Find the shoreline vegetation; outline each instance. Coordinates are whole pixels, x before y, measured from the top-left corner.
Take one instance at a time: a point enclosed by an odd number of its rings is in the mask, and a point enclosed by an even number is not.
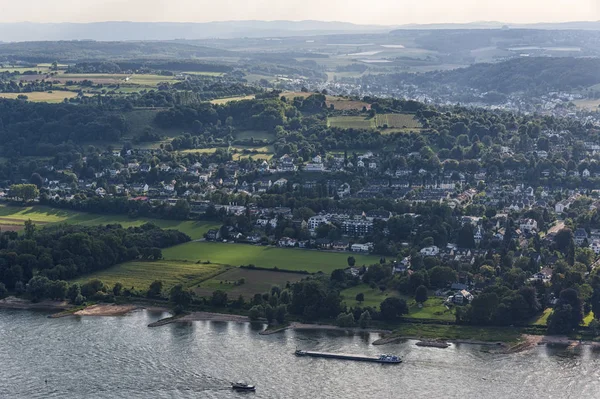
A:
[[[470,344],[496,348],[490,349],[490,353],[499,353],[508,354],[522,352],[541,345],[558,346],[572,349],[585,345],[600,349],[600,342],[572,339],[566,336],[556,336],[523,334],[515,330],[512,336],[508,336],[504,330],[494,332],[494,327],[475,329],[465,326],[453,326],[454,330],[449,330],[442,325],[427,325],[426,331],[421,330],[422,325],[410,325],[404,324],[395,333],[390,330],[372,327],[365,329],[339,327],[327,324],[292,322],[277,326],[269,326],[258,334],[263,335],[270,335],[289,330],[306,330],[339,331],[354,333],[377,333],[383,336],[371,343],[377,346],[399,343],[408,340],[416,340],[418,346],[438,348],[445,348],[453,344]],[[142,304],[93,304],[85,306],[74,307],[65,301],[55,301],[47,300],[35,303],[27,300],[10,296],[0,301],[0,309],[56,311],[49,318],[59,318],[73,316],[85,317],[114,316],[123,316],[135,311],[143,309],[153,311],[171,313],[170,308],[159,306],[149,306]],[[208,321],[246,323],[252,322],[248,316],[201,311],[193,311],[167,317],[149,324],[148,327],[158,327],[173,323],[182,323],[196,321]],[[471,335],[483,331],[489,331],[489,340],[471,339]]]

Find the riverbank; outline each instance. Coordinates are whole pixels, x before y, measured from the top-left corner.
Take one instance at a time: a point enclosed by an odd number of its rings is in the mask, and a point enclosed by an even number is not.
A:
[[[525,351],[540,345],[551,345],[575,348],[581,345],[591,346],[595,349],[600,349],[600,342],[578,340],[563,336],[552,336],[521,334],[520,330],[515,328],[483,327],[411,323],[402,323],[395,331],[377,328],[345,328],[327,324],[314,324],[293,322],[284,325],[268,328],[258,334],[269,335],[289,330],[311,330],[338,331],[352,333],[376,333],[384,335],[372,345],[387,345],[409,340],[458,344],[470,344],[491,347],[490,352],[501,353],[516,353]],[[57,312],[48,317],[56,318],[74,316],[122,316],[141,309],[169,313],[171,309],[150,304],[95,304],[85,307],[76,307],[64,301],[51,301],[47,300],[35,303],[13,296],[0,300],[0,309],[37,310]],[[201,311],[194,311],[189,313],[164,318],[150,324],[151,328],[179,322],[208,321],[250,323],[249,316]],[[446,345],[423,345],[443,348]]]
[[[288,325],[280,327],[281,328],[268,329],[260,333],[260,335],[270,335],[285,331],[286,330],[316,330],[337,331],[355,333],[370,333],[391,334],[390,330],[377,329],[371,328],[364,329],[360,328],[340,327],[331,325],[321,324],[311,324],[305,323],[293,322]]]
[[[8,309],[27,310],[36,310],[59,311],[63,311],[71,308],[67,301],[56,301],[46,300],[38,302],[32,302],[28,300],[19,298],[12,296],[0,300],[0,308]]]

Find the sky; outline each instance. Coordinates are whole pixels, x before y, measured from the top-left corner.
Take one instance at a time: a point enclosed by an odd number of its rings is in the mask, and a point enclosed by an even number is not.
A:
[[[363,24],[398,25],[413,23],[460,23],[478,21],[497,21],[511,23],[594,21],[600,20],[600,0],[217,0],[27,0],[23,2],[11,0],[0,0],[0,22],[88,22],[111,21],[178,22],[200,22],[242,20],[306,20],[341,21]]]

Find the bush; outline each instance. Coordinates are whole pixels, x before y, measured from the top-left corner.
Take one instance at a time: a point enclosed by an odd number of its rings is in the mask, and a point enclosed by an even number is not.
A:
[[[345,328],[354,327],[356,323],[354,317],[352,313],[348,313],[342,312],[337,316],[336,321],[336,325],[339,327]]]

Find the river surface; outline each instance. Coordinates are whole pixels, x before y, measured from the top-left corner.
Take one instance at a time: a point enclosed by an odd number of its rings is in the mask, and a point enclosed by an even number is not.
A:
[[[122,317],[72,317],[50,320],[44,312],[0,310],[0,398],[311,398],[467,398],[600,398],[600,354],[587,347],[574,350],[563,350],[541,347],[519,354],[504,355],[487,353],[485,348],[472,345],[454,345],[447,349],[416,347],[413,341],[379,347],[371,345],[377,334],[350,335],[345,333],[316,331],[306,332],[289,331],[269,336],[259,336],[262,325],[215,322],[195,322],[148,329],[147,325],[165,315],[158,312],[138,311]],[[378,354],[382,352],[401,355],[405,360],[402,365],[385,365],[325,359],[297,358],[292,354],[296,348],[358,354]],[[230,390],[229,381],[244,380],[257,385],[257,393],[235,393]]]

